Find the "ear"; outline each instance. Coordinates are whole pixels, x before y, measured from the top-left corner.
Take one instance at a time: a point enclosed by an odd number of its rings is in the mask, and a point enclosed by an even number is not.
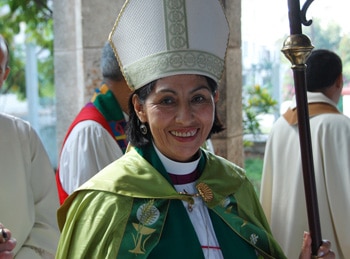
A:
[[[336,80],[336,87],[339,88],[343,88],[343,74],[341,73]]]
[[[219,99],[219,92],[217,89],[214,94],[214,103],[217,103]]]
[[[144,104],[142,103],[141,102],[139,98],[135,93],[132,97],[132,101],[134,109],[135,112],[139,119],[142,123],[147,122],[147,118],[146,114],[144,110]]]
[[[7,78],[10,72],[10,67],[6,67],[5,72],[3,77],[3,81],[5,81]]]

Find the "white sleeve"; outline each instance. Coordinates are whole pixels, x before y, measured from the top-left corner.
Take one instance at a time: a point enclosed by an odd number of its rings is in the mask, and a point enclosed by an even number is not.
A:
[[[99,123],[91,120],[87,120],[77,124],[72,131],[66,141],[62,149],[61,153],[59,167],[60,165],[60,179],[63,188],[69,195],[77,188],[106,166],[124,154],[119,146],[109,133],[109,132],[102,127]]]
[[[13,251],[16,258],[20,259],[25,258],[44,258],[39,255],[44,254],[49,256],[49,258],[53,258],[56,251],[60,233],[57,225],[56,214],[59,204],[56,183],[53,169],[46,151],[34,129],[28,123],[16,118],[11,118],[2,120],[0,116],[0,126],[2,134],[2,138],[0,138],[1,154],[1,192],[3,196],[1,200],[1,222],[12,231],[12,235],[17,241],[17,245]]]

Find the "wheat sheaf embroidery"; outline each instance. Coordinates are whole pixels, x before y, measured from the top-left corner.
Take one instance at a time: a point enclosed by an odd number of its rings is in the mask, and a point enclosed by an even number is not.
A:
[[[158,209],[154,205],[154,201],[153,199],[143,204],[138,208],[136,215],[139,223],[132,223],[132,224],[136,231],[136,235],[132,233],[135,246],[135,248],[128,251],[135,254],[145,254],[145,245],[147,241],[150,237],[152,233],[153,233],[157,230],[149,227],[149,226],[155,223],[159,218],[160,213]]]

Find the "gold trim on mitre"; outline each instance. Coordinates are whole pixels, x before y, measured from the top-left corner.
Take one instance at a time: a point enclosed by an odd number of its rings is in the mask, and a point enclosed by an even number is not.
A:
[[[109,40],[119,62],[125,78],[129,86],[133,91],[153,81],[163,77],[182,74],[197,74],[207,76],[219,83],[224,69],[226,51],[228,42],[229,28],[220,0],[155,0],[149,1],[127,0],[122,9],[109,36]]]

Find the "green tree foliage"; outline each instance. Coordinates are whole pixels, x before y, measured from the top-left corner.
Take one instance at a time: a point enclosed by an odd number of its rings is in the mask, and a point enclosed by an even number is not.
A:
[[[256,135],[261,133],[259,120],[258,115],[263,114],[273,113],[275,108],[277,104],[277,101],[273,99],[268,90],[268,89],[260,87],[259,85],[255,85],[247,90],[247,93],[245,94],[246,98],[243,98],[243,134],[251,134]]]
[[[339,48],[338,53],[341,57],[343,62],[343,69],[344,81],[344,85],[348,85],[346,86],[350,87],[350,54],[349,50],[350,42],[350,35],[344,35],[341,39],[339,44]]]
[[[337,52],[341,38],[341,27],[337,24],[333,23],[329,23],[327,27],[322,27],[319,21],[314,20],[310,27],[308,26],[304,28],[304,34],[305,34],[310,37],[311,41],[315,48],[316,49],[328,49]]]
[[[0,0],[0,32],[8,41],[10,49],[10,60],[11,72],[6,83],[5,91],[16,92],[20,98],[25,98],[26,94],[25,85],[25,43],[31,43],[37,46],[36,52],[38,60],[38,68],[39,96],[44,96],[53,97],[54,93],[53,72],[53,23],[51,6],[53,0]],[[18,38],[20,37],[25,38],[24,41]]]

